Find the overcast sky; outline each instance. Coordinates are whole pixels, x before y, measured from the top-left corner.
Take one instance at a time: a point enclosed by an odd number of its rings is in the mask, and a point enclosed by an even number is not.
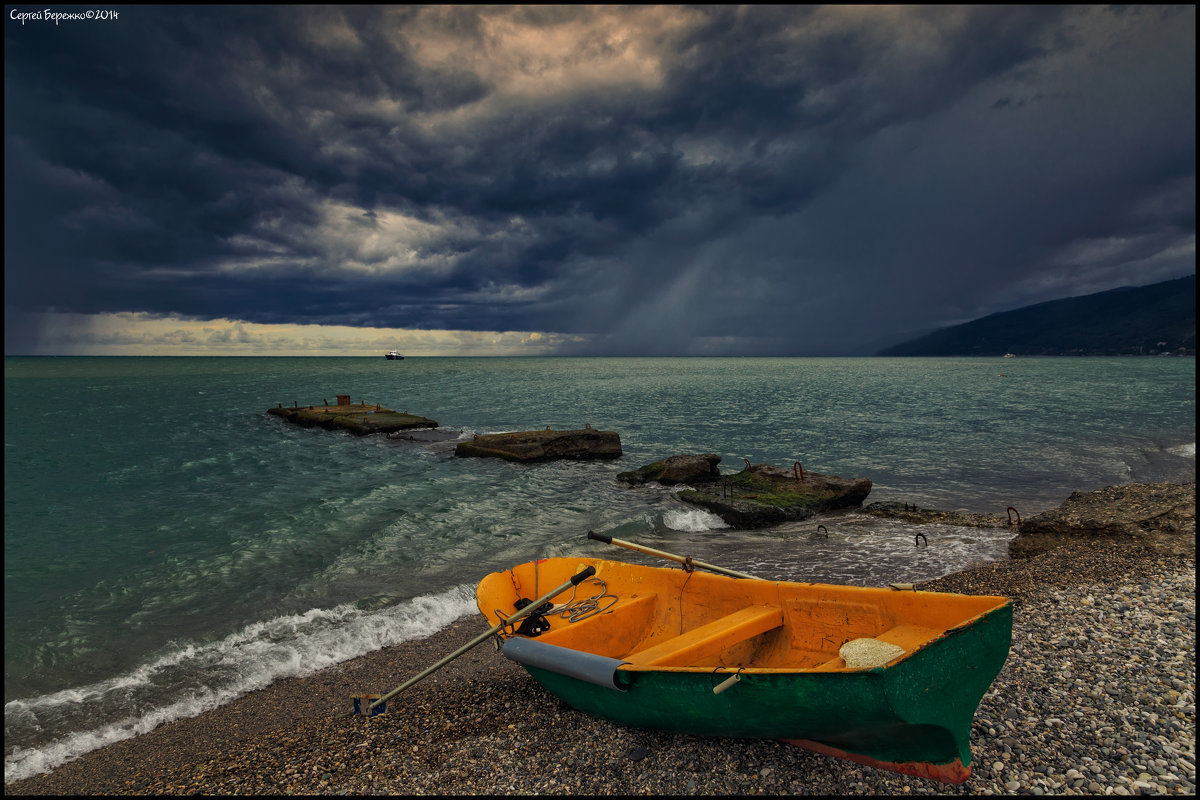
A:
[[[509,354],[698,355],[830,355],[870,353],[919,332],[1034,303],[1195,273],[1195,7],[656,7],[652,6],[114,7],[117,19],[46,20],[46,6],[7,6],[5,25],[5,350],[7,354],[377,355],[396,346],[410,355]]]

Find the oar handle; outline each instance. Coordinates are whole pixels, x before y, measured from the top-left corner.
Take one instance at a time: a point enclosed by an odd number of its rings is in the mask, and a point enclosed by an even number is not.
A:
[[[673,554],[609,536],[588,531],[587,537],[592,540],[614,545],[645,554],[673,561],[692,567],[697,567],[735,578],[758,580],[755,576],[710,564],[690,558]]]
[[[595,574],[596,570],[594,566],[588,566],[564,583],[539,598],[444,658],[370,704],[367,709],[368,713],[397,694],[413,685],[486,640],[504,627],[532,613],[544,604],[568,589],[581,583]]]

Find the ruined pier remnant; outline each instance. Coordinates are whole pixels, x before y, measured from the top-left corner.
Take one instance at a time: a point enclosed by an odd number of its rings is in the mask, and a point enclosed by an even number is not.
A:
[[[718,454],[680,454],[643,466],[637,470],[618,473],[617,480],[634,485],[638,485],[654,481],[669,486],[682,484],[691,485],[704,484],[719,480],[721,475],[716,465],[722,460]]]
[[[548,427],[544,430],[477,435],[470,441],[459,442],[454,455],[464,457],[496,457],[514,461],[526,462],[562,459],[606,459],[619,458],[622,454],[619,435],[615,432],[594,430],[589,424],[584,429],[559,431],[553,430]]]
[[[676,496],[682,501],[710,511],[734,528],[758,528],[798,519],[805,519],[822,512],[859,506],[871,491],[872,482],[866,478],[848,479],[833,475],[824,475],[808,470],[801,473],[798,468],[782,469],[766,464],[750,465],[748,461],[746,468],[739,472],[722,476],[718,484],[710,483],[679,492]]]
[[[767,464],[750,465],[747,459],[745,470],[723,476],[716,467],[722,457],[712,453],[675,455],[616,476],[618,480],[635,486],[649,482],[692,487],[678,492],[677,498],[715,514],[733,528],[758,528],[810,517],[817,513],[859,506],[871,491],[872,483],[869,479],[848,479],[804,470],[799,462],[793,462],[792,469],[780,469]]]
[[[295,402],[291,408],[278,404],[277,408],[269,408],[267,413],[282,417],[287,421],[307,427],[319,427],[332,430],[345,430],[357,435],[364,435],[438,427],[438,423],[434,420],[404,412],[398,412],[380,405],[363,402],[353,404],[349,395],[337,395],[337,405],[329,405],[326,400],[323,405],[298,406]]]

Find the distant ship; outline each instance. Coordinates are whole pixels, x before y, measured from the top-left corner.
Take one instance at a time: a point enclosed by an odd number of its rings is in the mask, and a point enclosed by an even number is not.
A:
[[[404,356],[397,351],[394,350],[389,352],[385,356],[387,360],[403,360]]]
[[[1007,358],[1016,358],[1015,354],[1009,353],[1007,353],[1002,357]]]

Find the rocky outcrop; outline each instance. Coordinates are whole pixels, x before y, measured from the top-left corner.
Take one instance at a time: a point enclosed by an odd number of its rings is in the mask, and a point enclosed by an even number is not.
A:
[[[268,409],[267,413],[281,417],[286,421],[306,427],[319,427],[331,430],[345,430],[356,435],[383,434],[406,430],[437,428],[437,421],[405,412],[397,412],[379,405],[353,404],[344,402],[337,405],[312,406],[287,408],[282,406]]]
[[[619,458],[622,454],[620,439],[616,432],[594,430],[589,425],[579,430],[555,431],[550,429],[474,436],[472,441],[458,443],[454,455],[462,457],[496,457],[512,461],[531,462],[561,459],[608,459]]]
[[[1060,507],[1041,513],[1018,524],[1018,535],[1008,544],[1011,558],[1024,558],[1081,540],[1100,540],[1169,554],[1195,557],[1195,482],[1184,484],[1133,484],[1106,487],[1092,492],[1074,492]]]
[[[693,485],[715,481],[721,477],[717,466],[721,460],[721,456],[714,454],[680,454],[657,461],[633,471],[619,473],[616,479],[634,485],[638,485],[653,481],[669,486],[682,484]]]
[[[805,519],[816,513],[861,505],[871,491],[872,483],[867,479],[850,479],[801,471],[798,464],[790,471],[776,468],[766,464],[757,464],[738,472],[678,493],[679,499],[714,513],[730,526],[737,528],[761,528],[787,521]]]

